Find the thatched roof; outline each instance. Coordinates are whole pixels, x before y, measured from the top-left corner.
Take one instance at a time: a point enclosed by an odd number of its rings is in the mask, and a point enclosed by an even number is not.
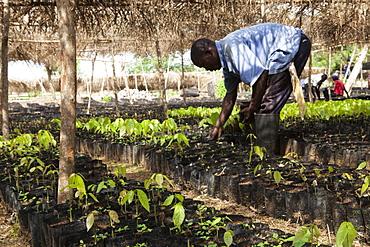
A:
[[[143,54],[154,53],[156,41],[164,55],[173,51],[187,49],[196,38],[205,37],[216,40],[237,29],[262,22],[276,22],[294,26],[301,27],[312,40],[316,47],[321,46],[327,47],[341,45],[356,42],[369,42],[370,24],[367,18],[370,14],[368,0],[333,0],[329,1],[309,0],[166,0],[75,0],[75,15],[78,52],[89,51],[95,51],[101,54],[109,54],[130,51]],[[9,35],[10,53],[9,60],[28,59],[46,64],[50,64],[57,60],[58,54],[58,20],[56,8],[56,1],[48,0],[15,0],[10,2],[10,30]]]

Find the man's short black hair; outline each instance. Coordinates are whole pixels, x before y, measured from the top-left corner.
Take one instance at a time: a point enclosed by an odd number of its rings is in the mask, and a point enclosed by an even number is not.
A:
[[[204,38],[202,38],[197,40],[192,44],[191,51],[191,58],[193,61],[193,58],[201,56],[207,51],[209,47],[212,43],[212,41],[208,39]]]

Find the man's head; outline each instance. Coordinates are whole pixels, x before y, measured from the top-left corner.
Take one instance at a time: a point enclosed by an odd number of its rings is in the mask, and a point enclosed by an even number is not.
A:
[[[324,81],[329,77],[325,74],[322,74],[321,80],[322,79]]]
[[[207,70],[212,70],[210,71],[218,70],[221,68],[221,64],[215,42],[208,39],[203,38],[197,40],[192,44],[191,51],[191,59],[194,64],[195,65],[202,68],[202,67],[206,69]]]
[[[340,78],[336,75],[333,75],[332,78],[333,81],[335,81],[339,79]]]

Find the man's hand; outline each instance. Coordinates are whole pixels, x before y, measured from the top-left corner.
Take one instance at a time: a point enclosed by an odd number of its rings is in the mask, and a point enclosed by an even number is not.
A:
[[[256,110],[250,107],[246,108],[240,111],[239,113],[241,121],[244,124],[251,124],[254,120],[254,114],[256,111]]]
[[[214,127],[212,131],[210,133],[208,137],[209,142],[210,141],[219,140],[221,136],[222,132],[222,127]]]

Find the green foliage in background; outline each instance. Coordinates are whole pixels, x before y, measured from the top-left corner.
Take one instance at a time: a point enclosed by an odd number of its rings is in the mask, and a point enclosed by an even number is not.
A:
[[[218,81],[217,79],[215,90],[215,97],[218,99],[223,99],[226,94],[226,89],[224,85],[224,81],[223,79],[219,79]]]
[[[305,118],[314,119],[321,119],[328,120],[333,117],[352,116],[361,115],[370,116],[370,102],[366,100],[347,99],[342,101],[317,101],[314,103],[306,102],[306,109]],[[299,108],[297,103],[291,103],[285,105],[282,110],[280,114],[280,119],[284,120],[288,118],[293,118],[300,119],[300,113]]]
[[[339,71],[342,63],[342,69],[343,71],[343,67],[350,59],[354,50],[355,46],[352,44],[353,45],[344,46],[342,52],[341,51],[340,47],[336,48],[332,53],[330,68],[331,68],[330,74],[332,74],[337,70]],[[315,67],[323,67],[327,68],[328,66],[328,58],[329,56],[328,51],[323,51],[321,52],[316,52],[312,53],[312,66]],[[359,52],[361,48],[357,46],[357,52]],[[352,65],[354,65],[355,61],[353,61]],[[368,55],[370,55],[370,51],[369,50]]]

